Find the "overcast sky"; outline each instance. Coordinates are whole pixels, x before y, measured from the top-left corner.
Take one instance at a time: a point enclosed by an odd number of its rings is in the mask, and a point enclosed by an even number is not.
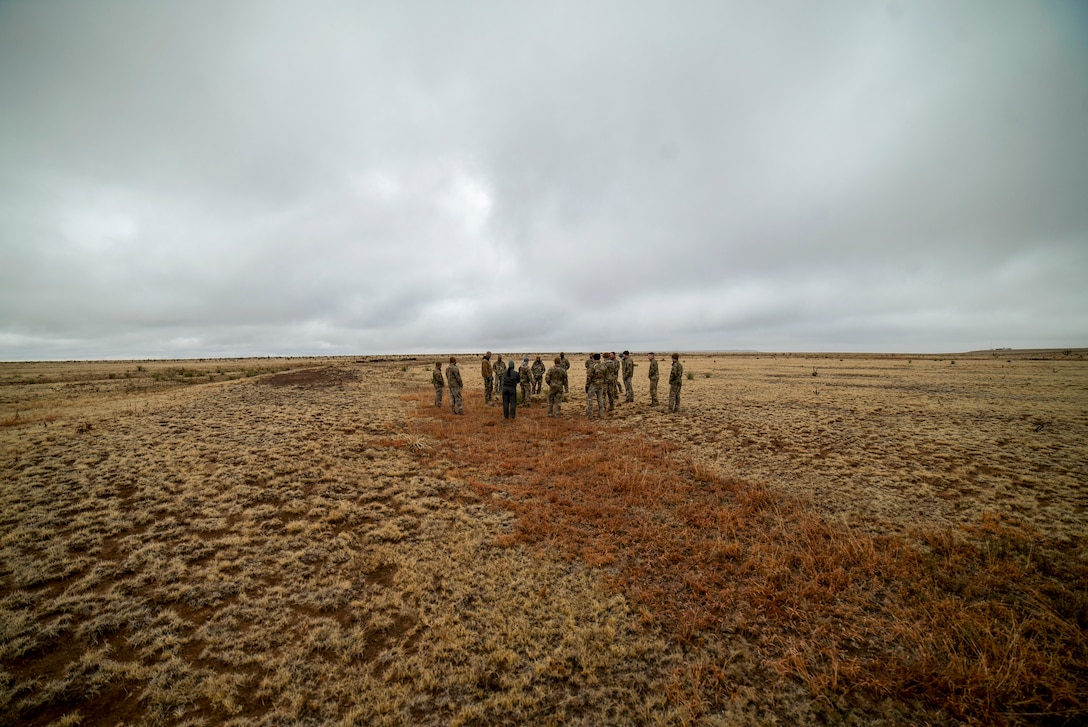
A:
[[[551,1],[545,2],[0,0],[0,360],[503,351],[694,350],[953,352],[985,347],[1088,347],[1088,2]]]

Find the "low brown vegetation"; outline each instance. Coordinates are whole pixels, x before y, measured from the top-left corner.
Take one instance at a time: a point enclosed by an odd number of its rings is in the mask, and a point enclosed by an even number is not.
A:
[[[472,487],[518,513],[518,531],[500,541],[536,543],[604,570],[610,583],[637,604],[645,620],[663,631],[689,655],[670,677],[669,696],[691,720],[725,710],[744,690],[783,689],[782,677],[800,681],[810,693],[843,709],[884,703],[882,709],[987,723],[1050,715],[1058,721],[1083,717],[1088,621],[1088,569],[1067,546],[1046,544],[1039,534],[1012,518],[989,514],[976,526],[959,530],[919,527],[907,534],[877,535],[825,517],[808,503],[758,484],[720,476],[673,443],[653,439],[620,423],[601,425],[592,420],[533,419],[498,436],[533,443],[522,450],[514,443],[480,449],[480,427],[472,419],[441,415],[418,424],[416,429],[443,443],[442,453],[470,473]]]
[[[1088,369],[1079,353],[1000,354],[958,358],[690,356],[680,415],[647,406],[638,369],[639,403],[622,405],[605,422],[586,421],[577,396],[552,420],[537,401],[510,423],[489,407],[469,373],[465,417],[430,406],[429,361],[319,359],[0,365],[0,722],[31,724],[827,724],[1076,724],[1088,717],[1088,468]],[[582,384],[575,364],[571,391]]]

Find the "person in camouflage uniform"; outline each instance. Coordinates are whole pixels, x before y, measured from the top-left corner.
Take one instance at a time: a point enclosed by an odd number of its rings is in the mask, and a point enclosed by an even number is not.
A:
[[[610,352],[603,363],[605,367],[606,393],[608,404],[608,411],[614,411],[615,402],[618,397],[618,387],[619,365],[615,357],[615,352]]]
[[[442,407],[443,392],[445,384],[441,368],[441,362],[436,362],[432,374],[432,381],[435,391],[435,407]]]
[[[520,378],[520,387],[522,403],[526,408],[531,405],[532,379],[532,375],[528,357],[524,357],[521,365],[518,370]]]
[[[635,364],[631,356],[630,352],[625,350],[622,355],[622,367],[621,367],[623,383],[626,396],[625,397],[625,402],[634,402],[633,385],[632,381],[633,379]]]
[[[649,367],[648,375],[650,394],[650,402],[651,406],[658,406],[657,392],[659,376],[659,366],[654,356],[654,352],[648,353]]]
[[[485,405],[491,406],[494,386],[494,377],[492,365],[490,360],[492,353],[489,351],[484,354],[481,366],[481,372],[484,384]]]
[[[547,369],[540,356],[537,356],[531,367],[533,385],[533,389],[532,393],[537,394],[541,394],[542,388],[543,378]]]
[[[560,357],[554,359],[554,365],[547,371],[545,376],[546,382],[549,387],[548,396],[548,416],[559,416],[560,410],[561,402],[568,383],[567,370],[562,366]]]
[[[450,393],[451,405],[451,413],[463,415],[464,411],[462,397],[462,392],[463,384],[459,369],[456,364],[456,358],[451,355],[446,371],[446,378]]]
[[[596,403],[597,418],[603,418],[605,409],[606,368],[605,364],[601,359],[601,354],[595,352],[587,362],[587,382],[586,386],[587,400],[587,417],[594,418],[594,403]]]
[[[565,357],[565,353],[561,352],[559,355],[560,362],[559,364],[564,370],[568,375],[567,383],[564,384],[564,393],[565,395],[569,393],[569,375],[570,361]]]
[[[506,367],[500,353],[492,366],[493,370],[494,385],[495,387],[494,394],[501,397],[502,377]]]
[[[670,388],[669,393],[668,412],[678,412],[680,404],[680,394],[683,376],[683,367],[679,360],[679,353],[673,353],[672,356],[673,361],[669,379]]]

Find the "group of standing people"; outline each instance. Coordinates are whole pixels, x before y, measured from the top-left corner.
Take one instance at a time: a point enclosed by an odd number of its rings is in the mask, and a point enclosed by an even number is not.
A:
[[[528,356],[523,357],[520,367],[516,368],[514,357],[505,363],[499,354],[492,363],[492,353],[488,350],[482,359],[481,370],[484,386],[485,405],[491,406],[495,397],[501,398],[504,419],[516,418],[519,388],[523,406],[531,406],[531,395],[541,393],[543,385],[547,384],[548,416],[558,416],[562,402],[569,393],[569,376],[570,362],[562,352],[554,358],[553,367],[547,368],[539,355],[531,366]],[[613,411],[620,394],[619,381],[622,379],[626,402],[634,402],[633,380],[635,364],[629,351],[624,351],[617,360],[615,352],[590,354],[586,362],[587,416],[602,418],[607,400],[607,411]],[[432,383],[435,389],[435,406],[442,406],[443,388],[449,385],[451,413],[464,414],[462,395],[463,383],[455,356],[450,356],[443,381],[441,362],[436,362],[432,375]],[[684,370],[677,353],[673,353],[669,382],[668,412],[678,412]],[[658,363],[651,351],[648,355],[649,367],[650,405],[659,405],[657,394],[659,375]]]
[[[483,379],[486,405],[493,405],[493,396],[501,396],[504,419],[516,418],[519,387],[523,406],[531,406],[531,395],[541,393],[543,384],[548,383],[549,416],[555,416],[559,414],[563,394],[568,390],[567,370],[570,364],[563,353],[556,357],[551,368],[547,368],[539,355],[530,367],[528,356],[523,357],[521,366],[515,370],[515,362],[512,357],[504,367],[502,356],[496,354],[496,361],[491,361],[492,353],[487,351],[481,363],[481,374]]]
[[[450,392],[450,399],[451,413],[464,415],[464,411],[462,395],[463,383],[459,369],[456,363],[456,357],[450,356],[444,380],[440,361],[436,362],[432,374],[432,381],[435,391],[435,407],[442,407],[443,388],[447,382]]]
[[[615,352],[590,354],[586,362],[587,416],[601,418],[606,411],[613,411],[620,395],[619,382],[622,378],[626,402],[634,402],[633,379],[635,364],[629,351],[624,351],[617,360]],[[683,375],[683,367],[679,360],[679,353],[673,353],[669,382],[670,386],[668,406],[668,412],[678,412]],[[658,363],[653,352],[648,354],[649,369],[648,373],[651,406],[658,406],[657,390],[660,376]]]

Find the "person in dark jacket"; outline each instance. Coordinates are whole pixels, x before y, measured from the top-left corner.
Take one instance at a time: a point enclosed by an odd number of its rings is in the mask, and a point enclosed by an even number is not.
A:
[[[503,373],[501,380],[501,389],[503,413],[504,418],[512,419],[516,417],[517,397],[517,392],[521,379],[520,373],[515,366],[515,362],[511,356],[507,369]]]

